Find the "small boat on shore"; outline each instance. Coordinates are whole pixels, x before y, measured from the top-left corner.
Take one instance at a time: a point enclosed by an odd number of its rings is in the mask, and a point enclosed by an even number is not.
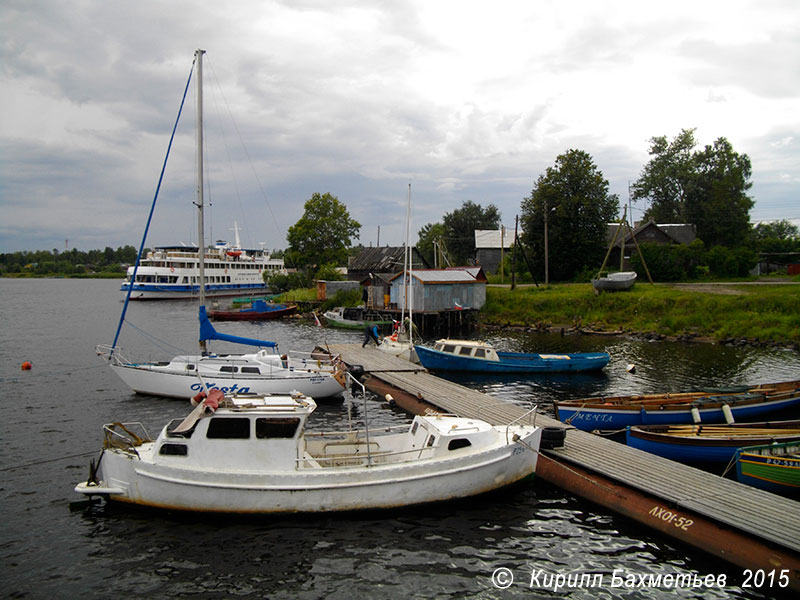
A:
[[[763,489],[771,492],[796,498],[800,497],[800,445],[796,442],[772,444],[741,448],[737,451],[736,458],[737,479],[742,483]]]
[[[223,310],[215,309],[207,311],[209,318],[213,320],[222,320],[226,321],[241,320],[254,321],[278,319],[293,315],[297,312],[297,306],[290,304],[275,304],[267,302],[263,300],[254,300],[249,305],[237,309]]]
[[[369,311],[362,307],[338,307],[323,313],[323,316],[329,326],[339,328],[363,330],[367,326],[371,326],[376,325],[380,328],[387,328],[393,326],[393,320],[382,318],[374,312]]]
[[[592,280],[592,284],[595,290],[600,291],[623,291],[631,289],[636,281],[637,275],[636,271],[626,271],[624,272],[613,272],[604,277],[599,277]]]
[[[205,397],[196,397],[200,404],[184,419],[176,419],[166,425],[154,441],[139,422],[105,424],[103,450],[96,465],[92,463],[88,480],[77,485],[75,491],[87,496],[165,509],[238,513],[279,513],[339,511],[398,507],[466,497],[501,488],[535,474],[542,429],[534,424],[521,424],[535,418],[533,410],[510,425],[494,426],[480,420],[438,415],[416,416],[411,424],[395,428],[352,430],[329,433],[304,432],[304,425],[316,406],[314,400],[301,394],[272,396],[229,395],[213,390]]]
[[[606,366],[610,359],[609,354],[604,352],[561,354],[548,354],[522,353],[498,351],[489,344],[479,341],[448,339],[441,339],[436,341],[433,348],[416,345],[415,350],[421,364],[427,369],[434,371],[454,371],[488,373],[514,373],[523,374],[546,373],[579,372],[600,370]]]
[[[579,429],[586,430],[621,430],[629,426],[704,423],[729,423],[737,420],[751,420],[776,411],[800,405],[800,380],[729,388],[690,392],[608,397],[597,397],[554,402],[556,418]]]
[[[631,426],[626,429],[626,445],[682,463],[729,462],[740,447],[789,442],[800,443],[800,421],[776,421],[752,423],[670,425]]]

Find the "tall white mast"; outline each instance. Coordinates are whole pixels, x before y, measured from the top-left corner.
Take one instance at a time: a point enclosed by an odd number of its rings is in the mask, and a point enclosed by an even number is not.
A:
[[[409,321],[408,330],[408,340],[410,344],[413,340],[413,301],[414,297],[413,288],[413,250],[410,241],[411,217],[411,184],[409,181],[408,188],[407,219],[406,242],[408,256],[409,274],[409,284],[410,296],[408,300]]]
[[[203,149],[203,80],[202,61],[204,50],[199,49],[194,53],[197,65],[196,98],[196,129],[197,147],[196,151],[197,159],[197,197],[198,219],[199,275],[200,283],[199,292],[200,306],[205,305],[205,279],[204,270],[205,254],[204,231],[204,197],[203,188],[204,179],[203,168],[204,164]],[[200,341],[201,350],[205,353],[207,349],[205,341]]]

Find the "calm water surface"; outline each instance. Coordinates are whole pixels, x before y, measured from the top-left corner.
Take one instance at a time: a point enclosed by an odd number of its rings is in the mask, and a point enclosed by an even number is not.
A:
[[[71,512],[74,484],[86,478],[89,457],[100,449],[102,424],[113,421],[141,421],[153,435],[170,419],[187,414],[188,402],[132,395],[94,352],[96,343],[111,344],[121,308],[119,281],[27,280],[0,279],[0,396],[4,417],[0,422],[0,497],[4,511],[0,533],[0,596],[10,598],[140,597],[261,598],[753,598],[774,597],[775,591],[742,589],[742,571],[539,481],[467,501],[400,511],[319,516],[248,518],[175,514],[101,505]],[[489,333],[490,340],[504,349],[554,352],[608,350],[613,360],[602,375],[537,377],[520,381],[505,377],[458,379],[503,401],[541,401],[544,413],[553,399],[593,395],[685,390],[700,384],[723,385],[800,378],[800,358],[795,352],[698,345],[641,342],[618,338]],[[190,302],[131,303],[121,343],[136,358],[166,359],[179,352],[196,352],[196,309]],[[227,331],[278,341],[282,349],[310,350],[316,343],[361,342],[361,333],[322,329],[298,322],[219,325]],[[614,569],[625,575],[684,573],[727,577],[728,586],[685,589],[611,587]],[[583,573],[602,575],[603,588],[578,587],[554,592],[530,581],[536,571],[541,584],[549,576]],[[372,397],[368,404],[370,422],[392,424],[409,422],[409,416]],[[314,428],[329,427],[347,419],[347,403],[320,407],[314,418]],[[494,586],[491,574],[502,567],[510,570],[515,582],[504,591]],[[364,417],[361,403],[352,408],[355,419]],[[24,360],[34,363],[31,372],[19,370]],[[625,371],[629,362],[637,365],[634,375]]]

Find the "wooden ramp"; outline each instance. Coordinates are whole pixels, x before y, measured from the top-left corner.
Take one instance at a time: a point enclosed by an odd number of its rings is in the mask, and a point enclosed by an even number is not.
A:
[[[608,489],[617,484],[637,491],[656,502],[648,510],[656,528],[690,543],[689,535],[695,523],[691,516],[700,515],[717,525],[765,541],[770,552],[774,549],[788,550],[790,555],[760,557],[775,570],[776,560],[786,567],[793,558],[793,583],[800,585],[800,503],[694,468],[650,454],[584,431],[568,428],[564,448],[542,451],[544,456],[573,470],[578,478],[586,478],[584,471],[596,474],[612,483]],[[358,345],[332,345],[329,350],[339,354],[348,365],[361,365],[369,377],[445,412],[485,420],[494,424],[506,424],[523,415],[527,409],[431,375],[421,367],[383,353],[372,346],[362,348]],[[566,427],[562,422],[537,414],[537,425]],[[600,502],[591,486],[578,486],[573,491],[588,487],[587,499]],[[736,551],[735,547],[715,553],[740,564],[725,554]],[[631,516],[625,506],[618,506],[616,511]],[[617,495],[616,504],[625,493],[615,490],[611,496]],[[539,465],[537,476],[548,478]],[[553,479],[556,484],[563,476],[557,475]]]

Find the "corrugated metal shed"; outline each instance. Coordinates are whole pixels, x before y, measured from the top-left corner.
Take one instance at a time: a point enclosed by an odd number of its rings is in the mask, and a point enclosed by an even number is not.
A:
[[[410,297],[413,301],[413,310],[424,311],[452,310],[457,307],[475,309],[480,309],[486,302],[486,280],[480,267],[467,267],[441,270],[421,270],[412,272]],[[391,279],[390,302],[399,307],[403,307],[405,292],[405,279],[401,272]]]

